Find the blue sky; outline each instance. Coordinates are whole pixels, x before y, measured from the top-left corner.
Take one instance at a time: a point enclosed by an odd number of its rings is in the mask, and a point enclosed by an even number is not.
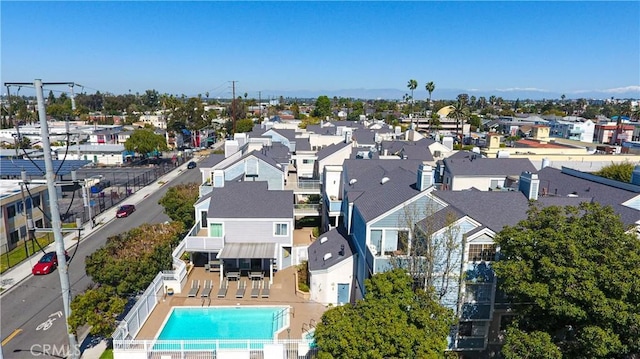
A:
[[[525,94],[542,97],[563,94],[570,98],[595,96],[640,97],[640,2],[348,2],[154,2],[142,1],[120,2],[21,2],[1,1],[1,82],[27,82],[39,77],[45,81],[72,81],[86,86],[86,92],[136,93],[152,88],[164,93],[193,95],[208,92],[213,97],[231,97],[231,80],[237,80],[236,93],[257,97],[260,90],[263,96],[343,95],[349,93],[388,93],[401,98],[409,79],[418,80],[415,98],[426,98],[425,83],[432,80],[437,86],[432,98],[452,98],[459,92],[515,98]]]

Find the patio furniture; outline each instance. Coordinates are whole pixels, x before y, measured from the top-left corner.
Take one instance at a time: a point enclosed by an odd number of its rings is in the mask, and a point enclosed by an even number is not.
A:
[[[242,281],[239,281],[238,284],[238,289],[237,289],[235,297],[238,298],[243,298],[245,293],[246,287],[246,282]]]
[[[227,293],[228,287],[228,280],[224,280],[221,282],[221,286],[217,294],[217,297],[220,298],[225,298]]]
[[[188,297],[196,297],[200,287],[199,284],[199,280],[192,280],[192,285],[188,294]]]
[[[251,294],[251,298],[258,298],[260,294],[261,284],[261,282],[259,281],[252,281],[252,287]]]
[[[212,290],[213,282],[213,280],[212,280],[205,281],[205,282],[202,294],[201,292],[201,297],[205,298],[209,296]]]
[[[264,279],[264,275],[263,272],[259,271],[258,272],[254,271],[250,271],[252,272],[249,272],[249,278],[252,280],[260,280]]]
[[[269,298],[270,292],[270,285],[268,280],[266,281],[264,281],[264,285],[261,293],[261,297],[264,298]]]
[[[240,280],[240,277],[241,275],[239,271],[231,271],[227,272],[226,276],[228,280]]]
[[[209,272],[220,272],[220,260],[213,260],[208,262],[208,268]]]

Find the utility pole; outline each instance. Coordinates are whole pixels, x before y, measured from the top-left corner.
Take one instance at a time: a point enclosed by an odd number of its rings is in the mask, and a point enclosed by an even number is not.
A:
[[[71,313],[70,305],[71,299],[71,294],[69,280],[68,267],[65,252],[60,215],[58,205],[57,193],[55,186],[55,173],[52,161],[48,126],[44,101],[43,88],[43,83],[41,79],[36,79],[33,84],[35,88],[36,92],[38,111],[41,129],[42,142],[46,172],[45,176],[47,184],[50,206],[51,219],[58,262],[58,271],[60,279],[66,328],[69,340],[69,358],[74,359],[78,359],[79,351],[79,347],[72,328],[69,327],[68,319]]]
[[[261,95],[261,91],[257,92],[259,93],[259,100],[258,104],[260,109],[260,121],[262,121],[262,112]]]
[[[235,87],[235,83],[238,81],[232,80],[232,98],[231,109],[231,113],[233,128],[233,132],[235,135],[236,131],[236,113],[235,115],[236,110],[236,106]]]

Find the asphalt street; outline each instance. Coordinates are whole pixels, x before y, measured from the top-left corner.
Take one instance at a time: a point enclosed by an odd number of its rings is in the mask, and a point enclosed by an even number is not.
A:
[[[2,350],[4,359],[39,358],[62,358],[64,355],[57,355],[49,348],[60,348],[69,344],[64,321],[61,317],[63,311],[59,278],[57,270],[48,275],[42,276],[31,276],[1,298],[0,305],[0,336],[2,340]],[[91,284],[91,279],[86,276],[84,258],[104,245],[108,237],[127,231],[144,223],[162,223],[170,219],[163,212],[162,207],[156,203],[171,186],[182,183],[200,182],[200,171],[196,169],[183,171],[178,177],[163,186],[136,205],[137,210],[130,217],[111,221],[80,241],[79,245],[68,251],[73,256],[69,268],[69,277],[73,296],[80,294]]]

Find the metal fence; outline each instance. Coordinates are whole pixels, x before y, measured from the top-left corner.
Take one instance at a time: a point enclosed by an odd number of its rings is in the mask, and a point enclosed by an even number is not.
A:
[[[126,201],[126,199],[139,190],[155,182],[158,178],[175,169],[178,164],[169,164],[165,163],[161,165],[145,168],[128,169],[122,168],[106,168],[98,170],[87,171],[87,174],[99,175],[103,177],[102,182],[103,186],[98,193],[89,192],[88,204],[91,206],[91,210],[84,206],[81,193],[82,189],[78,189],[76,193],[67,193],[64,198],[59,199],[59,206],[61,214],[61,219],[63,223],[75,223],[77,218],[81,219],[83,224],[90,221],[89,212],[94,217]]]
[[[113,345],[114,358],[138,356],[132,353],[141,353],[146,358],[167,358],[214,359],[232,357],[248,357],[254,359],[275,359],[279,358],[298,359],[309,359],[316,358],[318,350],[312,339],[288,340],[160,340],[114,340]]]

